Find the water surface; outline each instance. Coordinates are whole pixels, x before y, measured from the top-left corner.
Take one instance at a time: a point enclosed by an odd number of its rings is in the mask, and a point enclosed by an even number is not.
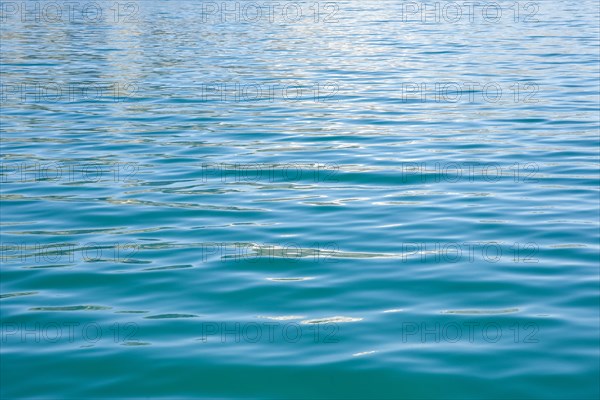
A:
[[[206,2],[144,0],[111,10],[112,2],[97,1],[104,14],[96,21],[92,10],[57,16],[45,2],[36,2],[46,14],[39,19],[5,7],[1,26],[2,130],[1,394],[3,398],[107,398],[111,397],[327,399],[503,398],[598,399],[598,260],[599,241],[598,142],[598,2],[590,1],[499,2],[503,12],[497,21],[476,11],[473,18],[423,17],[398,0],[298,4],[302,18],[291,8],[258,18],[246,2],[238,2],[242,14],[222,15]]]

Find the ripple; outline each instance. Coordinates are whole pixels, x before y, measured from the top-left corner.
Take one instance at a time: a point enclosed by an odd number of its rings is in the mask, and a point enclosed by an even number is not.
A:
[[[193,314],[158,314],[160,315],[156,315],[144,317],[146,319],[171,319],[190,318],[196,318],[200,316]]]
[[[129,341],[121,344],[123,346],[133,346],[131,347],[138,346],[148,346],[152,344],[148,342],[139,342]]]
[[[30,292],[19,292],[3,294],[0,294],[0,299],[16,297],[34,295],[40,293],[38,292],[32,291]]]
[[[132,310],[126,310],[122,311],[118,311],[114,313],[121,314],[142,314],[147,313],[150,311]]]
[[[304,281],[316,279],[313,277],[286,277],[284,278],[266,278],[266,280],[278,282],[293,281]]]
[[[286,315],[282,316],[258,316],[255,318],[274,320],[279,321],[296,320],[300,319],[305,318],[305,316],[289,315]]]
[[[108,310],[112,308],[112,307],[99,306],[95,305],[78,305],[76,306],[54,306],[36,307],[28,309],[31,311],[95,311]]]
[[[303,324],[318,324],[339,323],[346,323],[362,321],[363,319],[364,318],[359,318],[339,316],[335,316],[333,317],[329,317],[317,319],[304,320],[300,322]]]
[[[376,350],[371,350],[373,351],[368,351],[356,353],[352,354],[352,356],[357,357],[359,357],[373,354],[379,352]]]
[[[187,265],[177,265],[160,267],[146,268],[142,270],[144,271],[152,271],[169,270],[180,269],[193,268],[193,265],[189,264],[185,264]]]
[[[519,312],[519,308],[510,308],[506,309],[486,310],[479,310],[475,309],[471,310],[445,310],[440,313],[447,314],[454,314],[477,315],[489,315],[502,314],[515,313]]]

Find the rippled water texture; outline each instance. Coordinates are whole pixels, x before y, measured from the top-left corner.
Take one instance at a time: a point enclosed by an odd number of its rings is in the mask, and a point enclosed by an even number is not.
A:
[[[283,4],[259,16],[254,2],[228,2],[224,15],[219,1],[80,2],[71,14],[62,2],[1,2],[2,139],[1,398],[126,398],[131,397],[321,399],[479,398],[598,399],[599,353],[598,2],[557,0],[528,3],[498,2],[503,14],[494,20],[495,8],[458,11],[430,0],[424,18],[416,11],[425,4],[386,0]]]

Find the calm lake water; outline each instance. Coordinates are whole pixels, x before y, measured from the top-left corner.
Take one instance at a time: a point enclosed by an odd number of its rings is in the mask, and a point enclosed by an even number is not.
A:
[[[598,144],[599,10],[597,1],[485,2],[476,7],[469,3],[381,1],[292,2],[110,1],[89,2],[1,2],[2,141],[1,398],[119,398],[142,397],[240,399],[510,399],[594,399],[599,397],[599,161]]]

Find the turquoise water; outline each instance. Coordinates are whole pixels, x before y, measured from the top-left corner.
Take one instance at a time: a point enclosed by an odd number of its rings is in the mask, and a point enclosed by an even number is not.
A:
[[[79,3],[69,12],[64,2],[3,2],[1,6],[2,138],[1,398],[130,398],[139,397],[245,399],[522,399],[594,399],[599,397],[599,251],[598,133],[599,13],[597,1],[499,2],[473,9],[444,2],[358,1],[284,3],[258,8],[251,2],[219,2],[151,1]]]

